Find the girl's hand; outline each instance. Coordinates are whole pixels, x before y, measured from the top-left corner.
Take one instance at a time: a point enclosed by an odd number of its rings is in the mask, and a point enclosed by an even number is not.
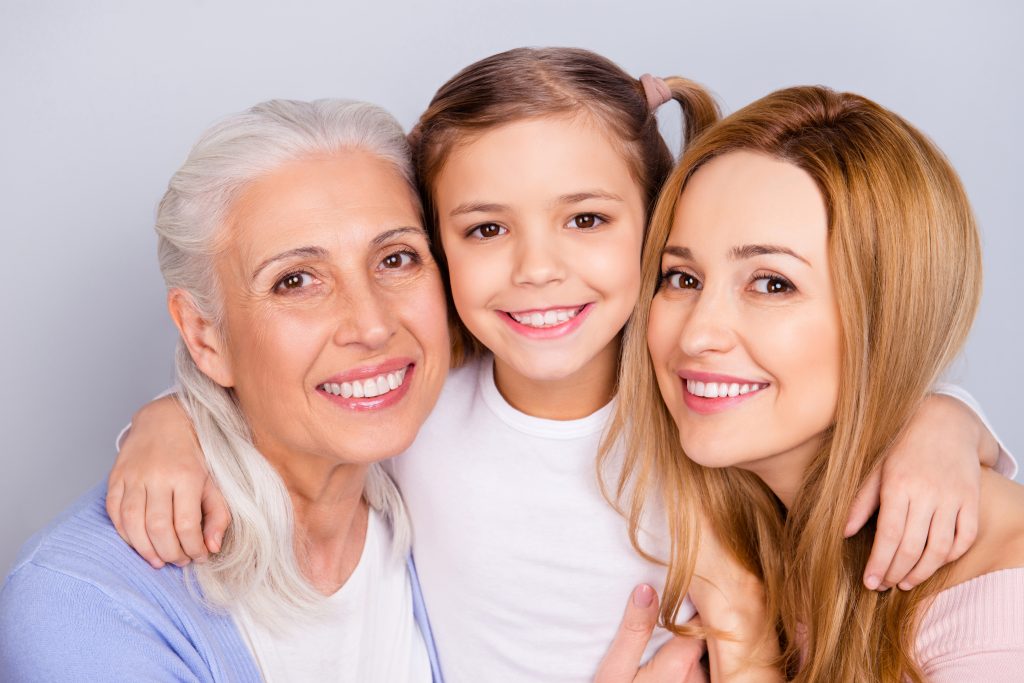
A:
[[[980,464],[993,466],[999,451],[998,443],[973,411],[956,399],[932,393],[924,402],[878,469],[859,492],[852,508],[846,530],[846,537],[854,535],[878,508],[875,540],[864,573],[864,585],[870,589],[886,590],[897,585],[903,590],[909,590],[929,577],[940,567],[959,558],[970,548],[976,539],[980,488]]]
[[[676,637],[661,647],[648,663],[641,666],[641,660],[657,622],[658,612],[658,601],[656,591],[650,586],[645,584],[636,587],[629,600],[617,633],[594,679],[595,683],[706,683],[707,678],[699,662],[705,648],[703,641],[694,638]]]
[[[167,396],[147,404],[133,418],[132,427],[122,446],[108,480],[106,504],[108,514],[120,536],[156,569],[167,563],[183,566],[193,560],[201,562],[219,550],[223,535],[230,521],[230,514],[225,502],[206,469],[203,456],[186,415],[173,397]]]

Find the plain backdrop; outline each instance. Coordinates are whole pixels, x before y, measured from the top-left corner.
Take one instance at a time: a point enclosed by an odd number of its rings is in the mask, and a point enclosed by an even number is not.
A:
[[[76,497],[104,477],[114,458],[114,437],[136,407],[169,384],[175,335],[166,313],[152,227],[155,204],[197,135],[218,117],[268,98],[349,97],[380,103],[409,127],[438,86],[463,66],[492,53],[518,46],[572,45],[607,54],[632,74],[685,75],[711,86],[728,112],[781,86],[814,83],[860,92],[899,112],[936,140],[962,175],[978,216],[985,244],[986,290],[970,344],[950,376],[978,397],[1006,445],[1024,455],[1024,421],[1021,416],[1024,365],[1018,351],[1024,324],[1020,265],[1024,243],[1019,221],[1024,147],[1019,126],[1024,108],[1024,5],[1014,2],[759,2],[574,2],[450,0],[403,4],[330,0],[282,3],[229,0],[128,1],[1,0],[0,15],[0,364],[0,573],[5,573],[23,541]],[[662,124],[676,146],[678,117],[667,114]]]

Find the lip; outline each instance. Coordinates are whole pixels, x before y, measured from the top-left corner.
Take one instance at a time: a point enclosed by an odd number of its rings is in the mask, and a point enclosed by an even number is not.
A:
[[[414,378],[416,365],[410,359],[390,359],[375,366],[365,366],[339,374],[319,384],[316,393],[342,408],[353,411],[362,412],[370,412],[389,408],[400,402],[408,392]],[[406,368],[406,374],[402,385],[386,394],[369,398],[344,397],[335,395],[318,388],[327,382],[336,383],[356,381],[399,370]]]
[[[758,396],[772,384],[770,382],[750,380],[724,374],[689,371],[684,370],[676,373],[680,378],[680,384],[684,402],[688,409],[700,415],[709,415],[726,411]],[[686,386],[687,380],[691,380],[703,382],[738,384],[762,384],[767,385],[760,390],[731,397],[708,398],[696,396],[687,391]]]
[[[511,317],[509,313],[503,310],[496,311],[497,315],[515,332],[529,339],[546,340],[560,338],[572,333],[580,327],[593,308],[593,303],[587,303],[582,306],[576,316],[560,324],[543,328],[536,328],[521,324]],[[579,306],[557,306],[540,309],[530,309],[514,312],[518,313],[543,313],[549,310],[576,308]]]

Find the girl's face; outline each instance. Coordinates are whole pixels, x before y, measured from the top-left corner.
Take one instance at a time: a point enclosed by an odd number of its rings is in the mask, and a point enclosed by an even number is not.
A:
[[[585,117],[537,117],[491,129],[452,150],[434,187],[442,245],[448,262],[454,302],[462,322],[499,361],[521,377],[544,381],[569,378],[597,359],[606,360],[614,372],[617,336],[628,319],[639,292],[641,251],[645,220],[642,192],[621,155],[598,124]]]
[[[816,184],[808,174],[792,164],[752,152],[738,151],[711,160],[692,176],[678,203],[672,230],[662,255],[662,282],[651,306],[648,342],[660,389],[679,430],[682,446],[690,459],[709,467],[741,466],[758,474],[787,503],[833,419],[838,395],[841,344],[839,312],[829,269],[826,208]]]

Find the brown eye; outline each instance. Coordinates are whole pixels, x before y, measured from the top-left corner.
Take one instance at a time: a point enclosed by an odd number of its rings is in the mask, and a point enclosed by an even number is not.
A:
[[[603,218],[595,214],[577,214],[571,218],[566,227],[585,230],[594,228],[606,221]]]
[[[468,235],[475,237],[478,239],[491,239],[506,233],[507,229],[497,224],[482,224],[471,229]]]
[[[301,272],[294,272],[286,275],[279,280],[275,286],[275,291],[295,290],[300,289],[311,284],[313,278],[309,273]]]
[[[697,290],[702,289],[702,284],[693,274],[683,271],[672,271],[663,275],[662,281],[670,288],[677,289],[693,289]]]
[[[399,269],[415,261],[417,256],[414,253],[406,251],[399,251],[391,254],[385,257],[381,262],[380,266],[385,269]]]
[[[753,284],[754,291],[763,294],[774,295],[785,294],[795,290],[795,286],[789,281],[781,276],[765,274],[754,277]]]

